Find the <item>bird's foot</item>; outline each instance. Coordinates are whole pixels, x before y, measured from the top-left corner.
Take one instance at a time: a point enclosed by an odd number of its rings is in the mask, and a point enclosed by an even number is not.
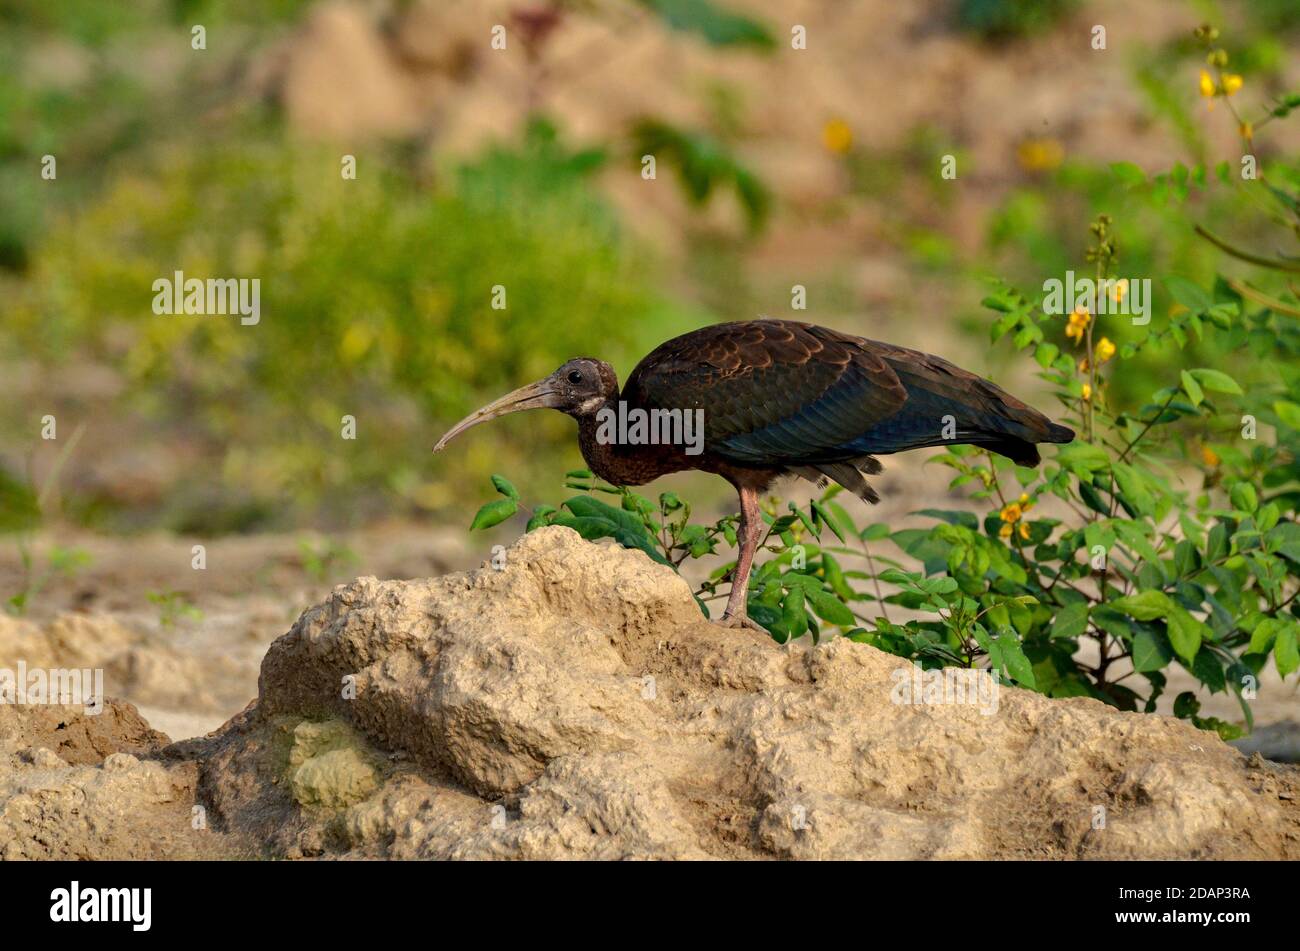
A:
[[[719,623],[724,627],[731,628],[747,628],[761,633],[768,634],[767,630],[759,624],[751,619],[744,613],[739,613],[735,614],[725,614]]]

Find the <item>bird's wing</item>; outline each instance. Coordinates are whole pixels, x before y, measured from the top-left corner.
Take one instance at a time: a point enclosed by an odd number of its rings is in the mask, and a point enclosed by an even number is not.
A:
[[[864,453],[847,445],[901,408],[909,395],[895,371],[865,340],[820,327],[790,321],[758,320],[710,326],[666,342],[646,357],[632,373],[622,394],[632,406],[667,409],[703,409],[706,449],[740,464],[765,465],[845,460]]]

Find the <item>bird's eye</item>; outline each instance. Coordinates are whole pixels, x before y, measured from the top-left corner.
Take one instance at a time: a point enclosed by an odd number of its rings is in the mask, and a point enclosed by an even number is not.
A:
[[[569,382],[576,385],[582,382],[582,375],[580,371],[574,370],[569,373],[567,378]]]

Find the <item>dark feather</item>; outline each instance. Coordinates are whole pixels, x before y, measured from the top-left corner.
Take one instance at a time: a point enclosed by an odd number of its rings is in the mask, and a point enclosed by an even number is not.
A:
[[[1074,434],[986,380],[933,355],[794,321],[759,320],[715,325],[669,340],[644,358],[629,378],[622,395],[630,404],[654,409],[704,409],[705,449],[731,465],[781,469],[812,478],[829,477],[872,502],[877,496],[862,475],[881,471],[873,456],[923,447],[970,443],[1003,455],[1024,466],[1040,462],[1035,442],[1068,442]]]

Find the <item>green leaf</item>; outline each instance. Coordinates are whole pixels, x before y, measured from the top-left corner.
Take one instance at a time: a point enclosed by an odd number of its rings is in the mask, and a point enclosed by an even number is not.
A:
[[[829,501],[824,503],[824,508],[829,514],[833,521],[833,529],[837,524],[841,531],[837,535],[843,540],[857,535],[857,528],[848,512],[838,503],[833,501]]]
[[[804,607],[804,589],[797,586],[788,591],[782,602],[782,624],[789,633],[791,639],[799,637],[808,630],[807,616]]]
[[[525,532],[531,532],[540,527],[550,524],[550,516],[557,511],[554,506],[546,505],[539,505],[533,512],[526,526]]]
[[[1104,500],[1090,482],[1081,479],[1078,483],[1079,495],[1090,509],[1103,515],[1109,515],[1109,508]]]
[[[1110,457],[1104,448],[1077,439],[1059,450],[1055,460],[1061,465],[1073,470],[1080,469],[1087,472],[1105,469],[1110,463]]]
[[[602,518],[610,521],[620,528],[637,535],[645,536],[645,526],[639,515],[613,506],[593,497],[583,495],[570,498],[562,504],[577,517],[593,517]]]
[[[1159,562],[1159,555],[1141,527],[1146,523],[1131,521],[1115,520],[1114,527],[1126,545],[1148,562],[1155,564]]]
[[[1191,665],[1191,670],[1194,676],[1209,688],[1212,694],[1226,690],[1226,678],[1223,665],[1212,651],[1203,647],[1197,654]]]
[[[553,517],[551,524],[570,528],[578,532],[580,536],[589,541],[604,538],[613,538],[618,530],[617,524],[606,518],[591,516],[579,517],[563,513],[559,513]]]
[[[1173,714],[1180,719],[1189,719],[1196,716],[1200,709],[1200,702],[1191,691],[1185,691],[1176,696],[1173,708]]]
[[[1050,636],[1054,638],[1075,638],[1083,634],[1087,627],[1089,607],[1087,602],[1077,602],[1068,605],[1057,613],[1052,625]]]
[[[996,643],[1000,649],[1002,661],[1005,665],[1010,676],[1016,681],[1032,689],[1036,686],[1032,665],[1024,653],[1018,638],[1014,634],[1004,633],[996,638]]]
[[[1213,562],[1218,560],[1228,553],[1228,528],[1223,522],[1217,522],[1208,533],[1205,557],[1206,562]]]
[[[1234,507],[1241,512],[1253,513],[1258,507],[1258,500],[1254,486],[1246,482],[1237,482],[1230,489],[1230,498]]]
[[[492,484],[499,493],[507,498],[515,501],[519,501],[520,497],[518,492],[512,483],[503,476],[494,473],[491,477]]]
[[[836,596],[818,588],[806,587],[804,593],[814,612],[820,617],[832,624],[843,627],[850,627],[856,624],[856,620],[851,610]]]
[[[1156,635],[1145,629],[1140,629],[1132,641],[1132,661],[1135,670],[1140,673],[1156,671],[1165,668],[1173,657],[1167,645]]]
[[[488,529],[510,518],[516,513],[519,505],[512,499],[506,498],[491,501],[482,506],[475,515],[470,527],[470,531]]]
[[[1164,278],[1164,283],[1174,300],[1181,304],[1193,313],[1198,314],[1209,310],[1213,305],[1213,300],[1205,290],[1195,283],[1185,278],[1175,275],[1171,275]]]
[[[1270,650],[1274,642],[1274,638],[1279,629],[1283,626],[1283,622],[1274,618],[1264,618],[1258,622],[1252,634],[1249,649],[1249,653],[1265,654]]]
[[[1155,590],[1148,590],[1109,602],[1109,606],[1138,620],[1147,621],[1167,616],[1175,606],[1164,592]]]
[[[1110,169],[1123,185],[1130,188],[1144,184],[1146,180],[1146,173],[1135,163],[1127,161],[1110,163]]]
[[[1190,371],[1192,376],[1198,381],[1205,390],[1236,395],[1244,395],[1240,385],[1230,376],[1218,370],[1203,368],[1199,368]]]
[[[1167,622],[1167,631],[1171,645],[1176,653],[1186,661],[1192,662],[1201,646],[1204,625],[1183,608],[1174,605],[1168,613]]]
[[[904,586],[914,586],[921,576],[906,572],[900,569],[891,567],[887,569],[879,575],[880,579],[887,582]]]
[[[1275,661],[1279,674],[1284,677],[1300,668],[1300,650],[1297,643],[1297,634],[1298,626],[1292,622],[1287,624],[1278,632],[1273,651]]]
[[[1122,496],[1136,513],[1144,516],[1154,514],[1155,502],[1143,476],[1132,466],[1124,463],[1114,463],[1112,469]]]
[[[1273,408],[1280,421],[1289,428],[1300,430],[1300,404],[1288,401],[1278,401],[1273,404]]]
[[[841,542],[845,542],[845,535],[837,519],[835,519],[825,506],[814,500],[810,502],[810,506],[816,515],[826,524],[830,527],[832,531]]]
[[[1184,370],[1180,372],[1180,378],[1184,390],[1190,398],[1193,406],[1199,406],[1204,399],[1204,395],[1200,386],[1196,379],[1188,371]]]

